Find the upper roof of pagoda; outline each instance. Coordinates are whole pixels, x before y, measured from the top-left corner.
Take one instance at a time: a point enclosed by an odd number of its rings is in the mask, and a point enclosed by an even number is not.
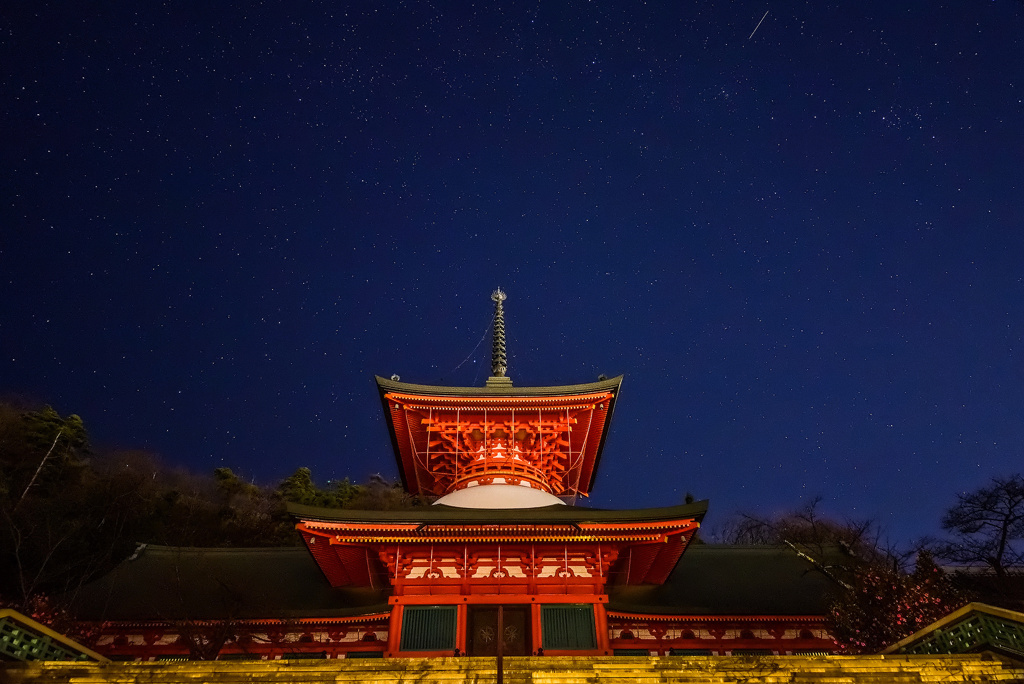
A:
[[[504,483],[538,488],[557,496],[588,495],[592,487],[623,376],[591,383],[542,387],[514,387],[509,384],[480,387],[451,387],[413,384],[375,377],[404,487],[411,493],[440,496],[462,487],[483,483],[482,476],[499,477]]]
[[[489,386],[465,387],[456,387],[407,383],[375,376],[380,393],[393,392],[415,394],[419,396],[440,398],[444,397],[455,398],[469,397],[510,398],[533,398],[538,399],[568,396],[598,392],[608,392],[617,393],[624,377],[620,375],[615,377],[590,383],[539,387],[513,387],[502,388]]]

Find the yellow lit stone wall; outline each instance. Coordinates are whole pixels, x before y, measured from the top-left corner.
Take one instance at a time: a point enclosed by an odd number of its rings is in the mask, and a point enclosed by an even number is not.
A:
[[[1024,682],[1024,663],[1004,661],[986,654],[949,656],[852,656],[686,657],[534,657],[505,659],[504,681],[510,684],[622,684],[637,682],[644,684],[723,684],[828,683],[884,682],[892,684],[930,682]],[[8,663],[0,665],[0,682],[14,684],[178,684],[184,682],[220,684],[264,683],[401,684],[489,684],[495,681],[496,665],[494,658],[460,658],[298,661],[99,663],[62,663],[52,662]]]

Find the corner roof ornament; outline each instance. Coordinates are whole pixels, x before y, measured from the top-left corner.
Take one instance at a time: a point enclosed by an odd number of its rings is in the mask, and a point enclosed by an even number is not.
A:
[[[499,287],[492,293],[491,298],[495,303],[495,309],[493,327],[492,360],[492,375],[486,382],[486,387],[505,388],[512,388],[512,381],[506,375],[508,369],[507,360],[503,303],[508,297]]]

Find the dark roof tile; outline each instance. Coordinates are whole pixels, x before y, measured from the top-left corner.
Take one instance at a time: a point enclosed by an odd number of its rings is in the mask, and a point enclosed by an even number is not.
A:
[[[175,548],[149,545],[145,547],[105,576],[81,589],[74,600],[75,612],[83,619],[133,621],[140,620],[194,620],[216,618],[290,618],[359,615],[390,611],[385,593],[366,589],[332,588],[305,547],[269,548]]]
[[[610,593],[608,609],[613,611],[657,614],[718,615],[825,615],[836,584],[811,563],[801,558],[788,546],[740,546],[691,544],[665,584],[661,586],[632,586],[613,588]],[[851,558],[837,547],[828,547],[819,551],[807,550],[809,556],[823,559],[825,564],[849,563]]]
[[[708,504],[706,500],[683,505],[657,508],[625,510],[606,510],[556,504],[537,508],[509,509],[475,509],[433,505],[401,510],[383,511],[373,511],[315,507],[288,503],[288,512],[300,519],[325,521],[438,524],[452,524],[467,523],[476,524],[561,523],[568,524],[588,522],[632,522],[695,518],[699,521],[705,516]]]

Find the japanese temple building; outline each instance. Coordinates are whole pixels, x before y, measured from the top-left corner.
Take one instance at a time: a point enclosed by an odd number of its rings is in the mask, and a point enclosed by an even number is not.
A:
[[[823,624],[832,582],[794,549],[768,546],[738,547],[693,542],[707,509],[707,501],[657,508],[614,511],[568,505],[593,489],[619,393],[622,377],[569,386],[515,387],[507,374],[502,291],[493,294],[495,305],[492,374],[483,387],[440,387],[375,379],[404,488],[434,504],[401,511],[368,511],[289,506],[306,548],[212,549],[145,547],[85,591],[79,605],[82,618],[96,622],[103,633],[95,650],[112,659],[179,659],[209,647],[222,659],[425,657],[461,655],[782,655],[832,652],[834,645]]]

